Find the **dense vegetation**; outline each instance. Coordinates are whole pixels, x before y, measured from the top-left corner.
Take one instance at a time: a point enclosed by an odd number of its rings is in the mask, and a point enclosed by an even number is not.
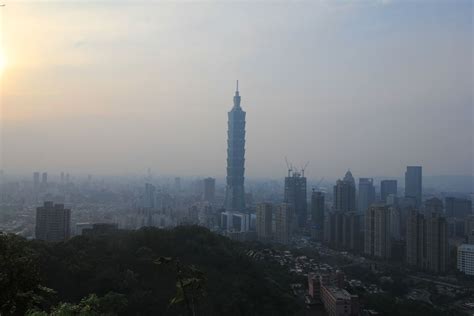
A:
[[[289,280],[279,266],[256,263],[245,255],[246,246],[214,234],[205,229],[197,227],[179,227],[172,230],[163,230],[148,228],[137,231],[122,231],[106,236],[78,236],[64,243],[52,244],[36,241],[27,241],[20,237],[0,234],[0,315],[23,315],[28,309],[31,315],[53,315],[72,314],[93,315],[97,314],[142,315],[185,315],[191,313],[198,315],[293,315],[300,308],[290,293]]]

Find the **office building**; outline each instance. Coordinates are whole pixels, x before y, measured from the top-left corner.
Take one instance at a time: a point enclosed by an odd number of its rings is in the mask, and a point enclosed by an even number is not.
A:
[[[43,185],[47,184],[48,175],[47,172],[43,172],[42,175],[42,179],[41,181]]]
[[[470,244],[464,244],[460,246],[459,246],[457,250],[457,269],[462,272],[468,275],[474,276],[474,245]]]
[[[36,222],[35,233],[36,239],[52,242],[58,242],[67,240],[70,236],[70,209],[65,209],[63,204],[55,204],[49,201],[45,202],[43,206],[36,209]]]
[[[304,178],[304,174],[296,171],[291,172],[291,170],[285,178],[284,198],[284,202],[290,204],[292,207],[296,217],[298,227],[305,227],[307,222],[307,181],[305,176]]]
[[[238,88],[238,80],[237,82],[237,87],[233,101],[234,101],[233,107],[228,114],[227,169],[225,207],[228,210],[241,210],[245,208],[244,174],[245,168],[245,125],[246,113],[242,109],[240,104],[241,100]]]
[[[343,180],[337,180],[336,184],[333,189],[333,193],[334,203],[333,207],[335,211],[349,212],[356,211],[356,195],[355,182],[350,171],[348,171],[345,176]]]
[[[323,236],[324,229],[325,215],[325,200],[324,193],[315,191],[314,188],[311,195],[311,218],[312,228],[315,232],[315,238],[318,240],[322,240]]]
[[[415,202],[415,208],[420,208],[422,204],[422,166],[407,166],[405,174],[405,197],[414,198]]]
[[[445,200],[445,213],[447,217],[464,218],[468,216],[473,214],[472,211],[472,201],[468,199],[459,198],[451,197],[446,197]]]
[[[359,178],[358,202],[358,212],[361,214],[365,214],[366,210],[375,202],[375,188],[373,184],[373,179],[371,178]]]
[[[266,241],[270,240],[272,237],[272,224],[273,208],[273,204],[269,203],[261,203],[257,204],[256,211],[256,226],[257,236],[259,240]]]
[[[396,197],[398,192],[397,191],[397,180],[382,180],[381,183],[381,201],[387,203],[387,199],[389,195],[393,195]]]
[[[390,221],[390,212],[387,206],[383,204],[379,205],[373,205],[366,210],[365,221],[364,252],[367,255],[377,257],[384,259],[389,259],[391,256],[391,239],[390,232],[391,228]]]
[[[215,199],[215,179],[210,177],[205,179],[204,179],[203,183],[204,185],[203,196],[203,200],[206,201],[210,203],[214,203]]]
[[[294,227],[294,216],[293,205],[286,203],[281,203],[275,207],[274,212],[275,229],[274,236],[275,241],[284,244],[289,244]]]

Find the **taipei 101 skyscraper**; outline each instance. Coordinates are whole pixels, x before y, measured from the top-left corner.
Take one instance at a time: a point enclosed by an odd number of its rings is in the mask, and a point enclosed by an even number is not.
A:
[[[224,207],[228,210],[241,210],[245,208],[244,174],[245,168],[245,124],[246,112],[243,111],[240,105],[241,98],[238,89],[238,80],[237,83],[237,87],[233,101],[234,104],[232,109],[228,113],[228,125],[227,158],[227,182],[225,203]]]

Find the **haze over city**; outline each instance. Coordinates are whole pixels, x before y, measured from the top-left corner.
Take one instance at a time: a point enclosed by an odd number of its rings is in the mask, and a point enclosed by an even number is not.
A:
[[[0,7],[1,42],[0,46],[1,167],[11,173],[29,174],[36,170],[107,174],[145,173],[147,167],[159,174],[224,176],[226,171],[226,124],[235,88],[235,79],[239,80],[243,107],[247,113],[245,176],[277,178],[286,175],[285,156],[298,167],[309,161],[308,177],[341,177],[349,167],[355,175],[402,177],[406,165],[423,165],[425,175],[473,175],[473,150],[472,1],[392,1],[238,2],[84,1],[58,2],[13,0]]]

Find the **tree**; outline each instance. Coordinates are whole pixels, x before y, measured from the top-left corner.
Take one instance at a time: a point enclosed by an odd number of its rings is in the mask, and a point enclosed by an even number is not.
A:
[[[11,234],[6,234],[0,233],[0,315],[23,315],[28,308],[42,304],[47,296],[51,295],[55,292],[45,287],[40,284],[40,276],[37,264],[37,254],[31,247],[27,240],[21,237]]]

